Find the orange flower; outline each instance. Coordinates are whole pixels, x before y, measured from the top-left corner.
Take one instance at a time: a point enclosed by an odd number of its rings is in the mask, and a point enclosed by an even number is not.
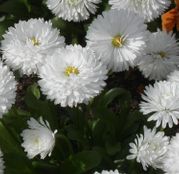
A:
[[[168,32],[173,30],[176,25],[177,31],[179,31],[179,0],[175,0],[176,6],[175,8],[174,8],[162,15],[162,28],[164,31],[168,31]]]

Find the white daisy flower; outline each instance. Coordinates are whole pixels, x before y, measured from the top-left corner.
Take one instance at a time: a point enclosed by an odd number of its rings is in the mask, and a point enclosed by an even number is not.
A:
[[[178,168],[179,164],[179,133],[177,133],[175,137],[172,138],[168,147],[168,152],[167,150],[166,156],[163,162],[163,169],[166,173],[167,174],[178,174],[179,172],[179,166]]]
[[[158,31],[150,34],[149,39],[147,43],[147,47],[145,51],[145,55],[141,56],[138,60],[138,66],[143,75],[147,78],[157,80],[161,80],[166,78],[169,73],[178,68],[179,62],[179,46],[175,38],[175,35],[172,35],[172,33],[168,33],[163,31]]]
[[[92,98],[99,94],[105,85],[104,80],[108,77],[106,76],[107,72],[106,67],[101,64],[96,58],[95,54],[91,50],[87,48],[83,48],[78,45],[73,46],[67,46],[66,49],[60,49],[56,51],[53,55],[48,57],[48,60],[40,70],[40,76],[41,80],[39,82],[42,92],[46,95],[49,100],[54,100],[55,104],[61,104],[62,107],[68,106],[72,107],[77,105],[79,103],[86,103]]]
[[[171,1],[169,0],[109,0],[109,4],[112,5],[112,9],[127,9],[139,14],[142,17],[148,22],[149,22],[160,16],[170,5]]]
[[[113,171],[111,169],[110,171],[104,170],[99,173],[100,172],[96,172],[93,174],[120,174],[117,169]]]
[[[29,121],[26,123],[28,123],[29,129],[25,129],[21,134],[21,135],[23,139],[23,143],[21,144],[27,154],[28,158],[31,159],[38,155],[40,155],[41,159],[44,159],[47,155],[50,156],[54,147],[55,143],[55,135],[57,132],[57,130],[53,131],[55,132],[52,131],[48,122],[47,120],[43,121],[42,117],[39,118],[39,121],[38,121],[31,117]]]
[[[164,128],[166,128],[167,124],[168,124],[170,128],[173,127],[173,124],[178,124],[179,114],[179,104],[178,106],[179,100],[179,86],[174,82],[161,81],[155,83],[154,86],[149,85],[145,90],[143,95],[142,96],[143,101],[140,104],[140,111],[145,115],[151,114],[147,121],[152,121],[152,120],[156,121],[156,127],[160,126],[160,125]]]
[[[48,7],[54,14],[60,18],[63,18],[64,20],[77,22],[85,20],[89,19],[90,13],[95,14],[97,10],[97,4],[98,4],[102,1],[100,0],[47,0],[46,3]]]
[[[134,143],[131,143],[129,144],[130,148],[129,152],[130,150],[131,155],[128,155],[127,158],[129,160],[136,159],[137,162],[142,164],[144,170],[147,170],[147,167],[150,166],[154,168],[161,168],[163,160],[167,151],[168,143],[169,145],[169,140],[167,136],[164,136],[164,132],[160,131],[161,132],[156,132],[156,129],[148,129],[145,125],[144,127],[144,134],[137,135],[137,137],[134,141]]]
[[[64,45],[64,37],[59,36],[59,32],[57,29],[53,29],[52,27],[52,23],[50,21],[46,22],[42,19],[31,19],[27,21],[19,21],[14,27],[10,27],[7,32],[3,35],[4,40],[2,41],[2,45],[1,49],[3,53],[3,58],[7,64],[15,70],[16,70],[20,69],[21,73],[29,75],[33,73],[37,73],[38,67],[42,65],[46,57],[46,55],[52,53],[56,48],[63,47]]]
[[[170,74],[169,75],[167,79],[169,81],[179,83],[179,71],[177,70],[174,71]]]
[[[124,10],[111,10],[102,13],[104,14],[98,16],[92,23],[89,27],[86,38],[87,38],[87,43],[89,47],[95,51],[98,56],[100,56],[102,62],[108,66],[108,68],[114,71],[119,71],[128,70],[130,66],[134,67],[135,63],[134,62],[138,56],[139,56],[143,53],[146,43],[146,36],[148,32],[146,32],[146,26],[144,23],[143,19],[138,16],[138,15],[128,11]]]
[[[16,83],[15,78],[13,74],[9,69],[7,66],[3,66],[2,62],[0,62],[0,118],[2,118],[3,114],[7,113],[8,111],[15,102],[16,94]]]
[[[1,150],[0,151],[0,174],[4,174],[5,164],[4,166],[3,154]]]

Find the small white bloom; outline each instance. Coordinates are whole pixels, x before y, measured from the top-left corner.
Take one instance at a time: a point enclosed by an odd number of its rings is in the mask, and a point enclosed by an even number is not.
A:
[[[131,160],[136,158],[136,160],[137,162],[142,164],[144,170],[147,170],[147,167],[150,166],[154,168],[161,168],[163,160],[167,151],[168,143],[169,145],[169,140],[167,136],[164,136],[164,132],[160,131],[161,132],[156,132],[156,129],[148,129],[145,125],[144,128],[144,134],[137,135],[137,137],[134,141],[134,143],[130,143],[129,146],[130,146],[130,150],[129,150],[131,154],[127,156],[127,159]]]
[[[146,78],[157,80],[159,80],[166,79],[167,75],[173,71],[178,68],[179,62],[179,46],[177,42],[176,43],[175,35],[172,35],[172,33],[168,33],[163,31],[158,31],[154,33],[151,33],[149,37],[149,41],[147,43],[147,47],[145,53],[145,55],[141,56],[138,60],[138,66],[140,70]]]
[[[120,174],[117,169],[113,171],[111,169],[110,171],[104,170],[103,171],[99,173],[100,172],[96,172],[93,174]]]
[[[179,86],[174,82],[161,81],[155,83],[154,86],[149,85],[145,90],[143,95],[142,96],[143,101],[140,104],[140,111],[145,115],[150,114],[150,116],[147,121],[152,121],[152,120],[156,121],[156,125],[158,128],[161,124],[163,128],[166,128],[167,124],[168,124],[170,128],[173,127],[173,124],[178,124],[179,114]]]
[[[109,4],[112,5],[112,9],[127,9],[137,13],[142,17],[144,17],[147,22],[149,22],[160,16],[169,6],[171,2],[170,0],[109,0]]]
[[[163,162],[163,169],[166,173],[167,174],[179,174],[179,133],[177,133],[175,137],[172,138],[168,147],[168,152],[167,150],[166,156]]]
[[[179,83],[179,71],[177,70],[173,71],[170,75],[169,73],[168,80],[169,81]]]
[[[108,77],[106,76],[107,72],[106,67],[102,65],[102,63],[97,60],[95,54],[91,50],[87,48],[83,48],[78,45],[73,46],[67,46],[66,49],[60,49],[55,52],[52,56],[48,57],[48,60],[40,70],[40,76],[41,80],[39,82],[42,92],[46,95],[49,100],[54,100],[55,104],[61,104],[62,107],[68,106],[72,107],[77,105],[79,103],[86,103],[92,98],[98,95],[102,90],[106,83],[103,81]]]
[[[2,41],[2,45],[1,49],[3,53],[3,58],[8,65],[15,70],[16,70],[20,69],[21,73],[29,75],[33,73],[37,73],[38,67],[42,65],[46,57],[46,55],[52,53],[56,48],[63,47],[64,45],[64,37],[59,36],[59,32],[57,29],[53,29],[52,27],[52,23],[46,21],[46,22],[42,19],[30,19],[27,21],[19,21],[14,27],[10,27],[7,32],[3,35],[4,40]]]
[[[22,145],[27,153],[28,158],[31,159],[35,157],[36,155],[40,155],[41,159],[44,159],[47,155],[50,156],[54,147],[55,143],[55,135],[57,132],[57,130],[56,129],[53,133],[52,131],[48,122],[49,121],[43,121],[42,117],[39,118],[39,121],[38,121],[31,117],[29,121],[27,122],[29,127],[29,129],[25,129],[21,134],[22,137],[24,142],[23,141]]]
[[[89,47],[95,51],[98,56],[100,56],[102,62],[108,66],[108,68],[114,71],[119,71],[128,70],[130,66],[134,67],[135,63],[134,62],[138,56],[142,55],[146,44],[146,37],[148,32],[146,32],[146,25],[144,24],[144,20],[134,13],[126,10],[110,10],[102,13],[104,14],[98,16],[92,23],[89,27],[86,38],[87,38],[87,43]]]
[[[8,111],[15,102],[16,92],[16,83],[15,78],[13,74],[9,69],[7,66],[3,66],[2,62],[0,62],[0,118],[2,118],[3,114],[7,113]]]
[[[60,18],[62,18],[65,20],[70,21],[74,20],[73,21],[77,22],[89,19],[90,13],[95,14],[97,9],[97,8],[96,4],[98,4],[102,1],[100,0],[47,0],[46,3],[49,9],[52,10],[53,13]]]
[[[3,155],[2,151],[0,149],[0,174],[4,174],[4,170],[5,168],[4,164]]]

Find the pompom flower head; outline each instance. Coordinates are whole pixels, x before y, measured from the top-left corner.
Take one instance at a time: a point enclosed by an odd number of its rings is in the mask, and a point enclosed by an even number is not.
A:
[[[111,169],[110,171],[104,170],[100,173],[98,172],[93,173],[96,174],[120,174],[117,169],[113,171]]]
[[[179,49],[177,41],[176,43],[175,35],[172,35],[172,33],[168,33],[163,31],[158,31],[150,34],[149,38],[145,52],[145,55],[141,56],[138,60],[138,65],[139,69],[145,77],[151,79],[155,80],[159,80],[166,79],[167,75],[173,71],[174,70],[178,68],[179,62]]]
[[[163,169],[166,173],[167,174],[178,174],[179,172],[179,167],[178,169],[179,163],[179,133],[177,133],[175,137],[172,138],[168,147],[168,152],[167,150],[166,156],[163,162]]]
[[[76,45],[74,46],[67,46],[66,49],[60,49],[55,52],[52,56],[48,57],[48,61],[45,64],[40,70],[40,76],[41,80],[39,82],[42,92],[46,95],[49,100],[54,100],[55,104],[61,104],[62,107],[68,106],[72,107],[77,105],[79,103],[85,103],[94,97],[99,94],[105,85],[104,80],[108,77],[106,76],[107,72],[106,67],[101,64],[97,59],[94,53],[90,49],[86,48],[82,48],[81,46]]]
[[[134,13],[126,10],[111,10],[102,13],[104,14],[98,16],[92,23],[89,27],[86,38],[87,38],[87,43],[89,47],[95,51],[98,56],[100,56],[101,61],[108,66],[108,68],[116,72],[119,71],[128,70],[130,66],[134,67],[136,58],[142,54],[144,50],[145,46],[147,32],[146,31],[146,25],[144,24],[144,20]]]
[[[59,32],[57,29],[53,29],[52,27],[52,23],[50,22],[46,22],[42,19],[30,19],[27,21],[19,21],[14,27],[10,27],[7,32],[3,35],[4,40],[2,42],[2,47],[1,47],[3,55],[3,58],[8,65],[15,70],[19,70],[22,72],[21,73],[29,75],[33,73],[37,73],[38,69],[38,67],[42,65],[45,59],[47,54],[49,54],[54,51],[54,49],[64,46],[64,38],[60,36],[59,37]]]
[[[49,9],[52,10],[53,13],[60,18],[63,18],[64,20],[77,22],[85,20],[89,19],[90,13],[95,14],[95,13],[97,9],[97,4],[101,2],[101,0],[47,0],[46,3]]]
[[[25,129],[21,134],[22,137],[24,142],[23,141],[22,145],[27,153],[28,158],[31,159],[38,155],[40,155],[41,159],[44,159],[47,155],[50,156],[54,147],[55,143],[55,135],[57,132],[57,130],[53,131],[55,132],[52,131],[48,122],[49,121],[43,121],[42,117],[40,117],[39,121],[38,121],[31,117],[29,121],[27,122],[29,127],[29,129]]]
[[[2,118],[3,114],[7,113],[7,112],[15,102],[16,92],[16,83],[15,78],[13,74],[9,69],[7,66],[3,66],[3,65],[0,61],[0,118]]]
[[[3,154],[1,150],[0,151],[0,174],[4,174],[5,164],[4,166]]]
[[[109,4],[113,6],[111,7],[114,9],[127,9],[139,14],[142,18],[143,16],[147,22],[149,22],[160,16],[169,6],[171,2],[169,1],[171,0],[109,0]]]
[[[148,119],[148,121],[156,121],[156,125],[157,127],[161,125],[165,129],[167,125],[168,124],[170,128],[173,127],[173,124],[178,124],[179,114],[179,104],[178,106],[179,100],[179,86],[174,82],[161,81],[155,83],[154,86],[149,85],[145,90],[143,95],[142,96],[143,101],[140,104],[140,111],[145,115],[150,115]]]
[[[144,128],[144,134],[137,135],[137,137],[134,141],[134,143],[130,143],[129,145],[130,147],[130,151],[131,155],[128,155],[127,158],[128,160],[136,159],[137,162],[142,164],[144,170],[147,170],[147,167],[150,166],[154,168],[161,168],[163,160],[167,151],[167,146],[168,148],[169,141],[167,136],[164,136],[164,132],[160,131],[161,132],[156,132],[156,129],[148,129],[145,125]]]
[[[167,79],[169,80],[167,81],[174,82],[178,83],[179,86],[179,71],[177,70],[174,71],[170,74],[169,75]]]

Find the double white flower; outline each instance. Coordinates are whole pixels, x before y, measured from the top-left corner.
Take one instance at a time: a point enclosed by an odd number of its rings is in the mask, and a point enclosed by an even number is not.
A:
[[[0,118],[2,118],[3,114],[7,113],[7,112],[15,102],[16,92],[16,84],[15,78],[13,74],[9,69],[7,66],[3,66],[2,62],[0,62]]]
[[[134,141],[134,143],[130,143],[129,145],[130,147],[130,151],[131,155],[128,155],[127,158],[128,160],[136,159],[137,162],[142,164],[144,170],[148,170],[147,169],[148,166],[152,166],[154,168],[162,168],[163,159],[165,158],[165,154],[166,154],[169,142],[168,137],[164,136],[164,132],[161,131],[157,133],[155,128],[151,130],[144,126],[144,134],[137,135],[137,137]]]
[[[29,121],[27,122],[29,127],[29,129],[25,129],[21,134],[22,137],[24,142],[23,141],[22,145],[27,153],[28,158],[31,159],[38,155],[40,155],[41,159],[44,159],[47,155],[50,156],[54,147],[55,143],[55,135],[57,132],[57,130],[53,131],[55,132],[52,131],[48,122],[49,121],[43,121],[42,117],[39,118],[39,121],[38,121],[31,117]]]
[[[140,104],[140,111],[145,115],[149,115],[148,121],[156,121],[156,125],[157,127],[161,125],[165,129],[167,125],[168,124],[170,128],[173,127],[173,124],[178,124],[179,114],[179,104],[178,106],[179,100],[179,86],[178,84],[174,82],[160,81],[161,82],[157,82],[153,85],[154,86],[150,85],[145,89],[143,96],[142,94],[142,100],[143,100]]]
[[[113,10],[114,9],[125,9],[130,10],[134,12],[139,14],[142,17],[148,22],[152,21],[153,20],[163,13],[169,6],[171,2],[170,0],[109,0],[109,4],[112,5]]]
[[[86,38],[87,38],[87,44],[90,48],[94,50],[95,52],[100,58],[103,63],[108,66],[108,68],[115,72],[119,71],[128,70],[130,66],[134,67],[136,58],[142,55],[144,51],[146,44],[147,36],[148,32],[146,30],[147,26],[144,24],[144,20],[136,14],[132,12],[125,10],[111,10],[109,11],[105,11],[94,20],[89,27]]]
[[[166,79],[167,76],[173,71],[177,69],[178,69],[179,61],[179,44],[178,44],[174,34],[158,30],[157,32],[152,33],[149,35],[149,39],[147,43],[147,46],[145,50],[144,55],[139,58],[137,63],[140,70],[145,77],[151,79],[155,80],[159,80]]]
[[[42,65],[45,61],[46,55],[52,53],[56,48],[63,47],[64,45],[64,38],[59,35],[59,31],[56,29],[52,29],[52,24],[49,20],[49,22],[45,21],[42,19],[30,19],[27,21],[19,21],[14,27],[10,27],[7,32],[3,35],[4,40],[2,41],[2,45],[1,49],[3,54],[3,57],[2,57],[5,61],[7,65],[8,65],[15,70],[20,70],[21,73],[29,75],[33,73],[37,73],[38,71],[38,67]]]
[[[94,15],[97,10],[97,4],[98,4],[102,1],[100,0],[47,0],[46,3],[49,9],[52,10],[53,13],[60,18],[63,18],[64,20],[71,21],[79,22],[80,21],[87,20],[89,17],[91,12]]]
[[[91,50],[87,48],[83,48],[79,45],[72,46],[70,45],[64,49],[60,49],[56,50],[53,54],[48,57],[48,61],[40,68],[40,76],[41,80],[39,82],[42,92],[46,95],[49,100],[54,100],[55,104],[59,104],[63,107],[68,106],[72,107],[77,105],[79,103],[85,103],[89,102],[89,100],[98,95],[106,84],[104,80],[107,78],[107,72],[106,67],[102,65],[102,63],[98,61],[96,56]]]
[[[104,170],[100,173],[98,172],[93,173],[96,174],[120,174],[117,169],[113,171],[111,169],[110,171]]]

